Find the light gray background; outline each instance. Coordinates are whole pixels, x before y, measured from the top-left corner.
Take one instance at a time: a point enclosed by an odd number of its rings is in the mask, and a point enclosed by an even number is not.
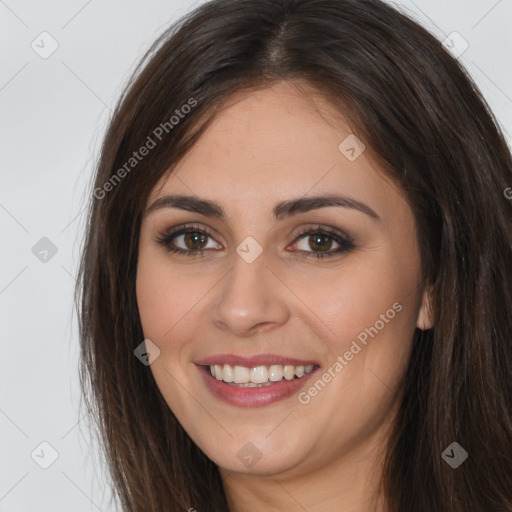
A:
[[[87,418],[80,420],[77,372],[78,350],[76,320],[72,307],[77,262],[85,218],[84,207],[97,151],[110,111],[134,65],[156,36],[171,22],[201,2],[167,1],[74,0],[65,2],[0,0],[1,65],[0,72],[1,173],[0,218],[2,232],[0,286],[1,327],[2,331],[0,389],[0,512],[106,511],[110,491],[104,483],[104,470],[89,443]],[[457,51],[467,41],[468,49],[459,57],[479,85],[511,143],[512,125],[512,0],[447,1],[443,0],[405,0],[398,2],[442,40],[455,31],[463,38],[452,36]],[[45,30],[58,42],[58,49],[45,60],[30,47]],[[49,238],[59,251],[44,263],[33,254],[32,247],[43,237]],[[48,469],[42,469],[30,456],[40,463],[51,462],[51,449],[38,446],[45,440],[58,452],[58,457]]]

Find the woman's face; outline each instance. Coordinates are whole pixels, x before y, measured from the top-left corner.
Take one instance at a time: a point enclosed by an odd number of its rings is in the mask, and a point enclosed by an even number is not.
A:
[[[287,81],[262,90],[236,94],[171,176],[160,181],[151,193],[141,229],[137,278],[137,297],[144,334],[161,351],[150,367],[163,397],[191,438],[219,467],[240,473],[302,474],[321,468],[331,467],[350,457],[362,461],[381,441],[396,404],[397,390],[407,365],[414,329],[430,327],[420,269],[420,257],[412,211],[398,189],[389,181],[339,117],[331,105],[310,91],[309,100]]]

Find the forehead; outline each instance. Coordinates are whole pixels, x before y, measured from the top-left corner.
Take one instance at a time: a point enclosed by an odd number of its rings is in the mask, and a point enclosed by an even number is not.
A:
[[[253,91],[241,91],[232,96],[195,145],[179,163],[170,175],[162,178],[150,195],[148,203],[167,193],[193,194],[218,201],[254,207],[312,193],[339,193],[364,196],[366,200],[378,204],[382,202],[383,187],[390,188],[391,184],[372,158],[368,147],[364,149],[339,111],[326,99],[313,89],[296,86],[288,82],[281,82],[270,87]]]

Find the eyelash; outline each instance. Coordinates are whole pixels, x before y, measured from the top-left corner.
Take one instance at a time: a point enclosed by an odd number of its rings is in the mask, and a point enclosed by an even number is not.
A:
[[[317,228],[306,228],[300,231],[294,239],[293,244],[297,242],[308,235],[319,234],[331,239],[341,246],[335,250],[328,252],[304,251],[303,258],[308,258],[315,257],[319,260],[324,258],[346,253],[355,249],[354,239],[347,234],[330,227],[326,228],[319,225]],[[188,225],[176,229],[169,232],[159,233],[155,241],[159,244],[165,247],[168,252],[175,254],[204,257],[209,249],[193,249],[185,250],[171,245],[171,241],[178,236],[190,233],[196,233],[203,234],[214,240],[214,237],[209,233],[207,229],[197,226]]]

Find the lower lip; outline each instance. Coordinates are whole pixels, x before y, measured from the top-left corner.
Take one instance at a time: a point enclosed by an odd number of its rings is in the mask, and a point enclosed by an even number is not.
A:
[[[271,404],[287,398],[298,392],[318,369],[318,367],[309,373],[298,379],[287,380],[283,380],[269,386],[261,387],[243,387],[233,386],[218,380],[211,376],[208,370],[205,366],[197,366],[209,390],[218,398],[230,404],[242,407],[259,407]]]

